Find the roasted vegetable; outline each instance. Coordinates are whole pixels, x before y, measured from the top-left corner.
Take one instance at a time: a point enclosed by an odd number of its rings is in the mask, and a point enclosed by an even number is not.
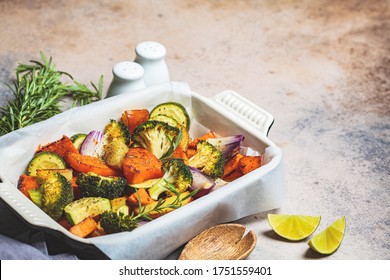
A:
[[[163,162],[162,168],[164,172],[163,177],[154,184],[148,189],[149,194],[153,200],[157,200],[162,193],[167,194],[165,195],[170,196],[174,194],[171,188],[173,187],[176,193],[181,193],[187,190],[191,185],[193,180],[191,172],[189,168],[182,160],[178,159],[170,159]]]
[[[105,162],[109,166],[118,170],[122,170],[123,168],[123,161],[125,156],[129,150],[129,147],[122,141],[118,139],[114,139],[111,141],[106,143],[103,148],[102,158]]]
[[[191,183],[190,189],[193,191],[198,190],[196,194],[195,193],[194,198],[198,198],[207,194],[212,190],[216,183],[208,176],[196,168],[190,166],[190,170],[192,174],[193,180],[192,185]]]
[[[188,159],[187,154],[180,145],[179,145],[173,153],[170,158],[177,158],[183,160],[184,163],[188,165]]]
[[[164,122],[154,120],[150,120],[138,126],[134,131],[132,135],[131,139],[155,155],[158,159],[163,158],[172,154],[176,148],[175,144],[180,142],[181,133],[179,129],[171,126]]]
[[[109,124],[106,125],[104,129],[104,143],[110,142],[114,139],[118,139],[122,141],[127,145],[129,145],[130,141],[130,133],[128,128],[123,122],[114,120],[112,119]]]
[[[135,128],[144,122],[146,122],[149,118],[149,111],[146,109],[135,109],[131,110],[127,110],[123,113],[121,117],[121,121],[126,125],[131,133],[133,132]]]
[[[160,114],[157,115],[155,114],[150,117],[150,120],[155,120],[167,123],[170,126],[179,128],[181,133],[181,137],[179,145],[181,149],[183,152],[187,150],[189,142],[190,142],[189,133],[187,127],[181,124],[173,118],[169,116]]]
[[[157,218],[187,204],[193,200],[193,196],[194,192],[187,191],[182,193],[168,197],[165,199],[159,199],[159,200],[146,205],[139,208],[134,208],[134,212],[137,216],[134,217],[141,218],[149,220]]]
[[[118,197],[110,200],[111,204],[111,210],[115,212],[116,211],[121,207],[127,205],[128,196],[123,196],[122,197]]]
[[[224,170],[224,174],[222,177],[222,179],[229,182],[233,181],[242,176],[258,168],[262,165],[262,156],[252,155],[245,155],[238,153],[231,158],[225,163]]]
[[[19,177],[18,184],[18,188],[26,197],[30,198],[29,191],[29,190],[33,190],[38,188],[39,186],[35,176],[31,176],[24,174],[23,174]]]
[[[99,215],[105,211],[111,211],[111,204],[110,200],[106,198],[96,197],[85,197],[74,201],[70,203],[64,208],[64,212],[67,219],[71,225],[75,225],[82,221],[88,217],[94,217]]]
[[[65,135],[62,135],[64,136],[60,139],[56,141],[50,143],[43,146],[38,149],[37,153],[48,152],[54,153],[58,155],[59,157],[64,158],[67,153],[78,153],[78,150],[73,143],[69,137]]]
[[[119,211],[115,212],[110,211],[106,211],[101,214],[100,223],[101,226],[107,234],[122,232],[127,231],[131,231],[137,227],[137,221],[132,219],[131,216],[125,214]]]
[[[94,231],[97,227],[97,222],[91,217],[87,217],[87,218],[75,225],[69,228],[69,231],[77,236],[81,237],[85,237]]]
[[[165,115],[173,119],[179,124],[185,127],[188,131],[190,128],[190,118],[188,113],[184,106],[179,103],[175,102],[165,102],[167,103],[162,103],[156,106],[151,110],[150,114],[150,118],[152,119],[157,115]]]
[[[118,122],[114,120],[110,120],[112,121],[105,127],[104,132],[103,142],[104,142],[102,154],[102,159],[110,166],[116,169],[121,170],[123,167],[123,159],[128,151],[129,150],[128,146],[130,142],[130,132],[127,126],[122,122]]]
[[[87,134],[83,133],[79,133],[72,135],[70,138],[71,141],[77,150],[79,151],[83,142],[87,136]]]
[[[133,206],[139,206],[139,204],[144,205],[150,204],[151,203],[155,201],[150,196],[148,192],[145,188],[139,188],[139,189],[128,197],[129,204]]]
[[[56,220],[60,219],[63,213],[64,207],[68,204],[73,201],[74,197],[73,189],[69,181],[62,175],[56,172],[53,172],[42,178],[38,176],[37,180],[39,187],[33,192],[30,191],[30,196],[34,202],[47,214],[52,218]],[[33,198],[31,196],[35,196]]]
[[[183,152],[187,150],[189,145],[190,139],[188,129],[187,129],[184,127],[179,125],[178,127],[180,130],[180,141],[178,145],[179,146],[182,148]]]
[[[176,127],[178,126],[178,122],[174,119],[173,118],[166,115],[160,114],[154,114],[148,119],[151,120],[155,120],[159,121],[164,122],[171,126]]]
[[[206,140],[210,138],[215,138],[218,136],[212,131],[210,131],[206,133],[196,138],[195,138],[191,141],[189,143],[188,147],[191,149],[196,149],[196,146],[198,142],[202,140]]]
[[[224,159],[222,153],[216,149],[213,145],[204,140],[200,140],[197,144],[197,147],[195,155],[189,159],[189,165],[198,169],[204,173],[212,178],[216,178],[222,176],[224,172]]]
[[[121,172],[111,167],[101,160],[99,158],[90,156],[82,155],[79,153],[68,153],[65,157],[65,161],[75,170],[79,172],[85,173],[92,172],[98,174],[102,176],[120,176]]]
[[[31,176],[36,176],[37,170],[40,169],[64,169],[66,168],[66,164],[64,160],[57,154],[52,152],[41,152],[37,153],[29,163],[27,169],[27,174]]]
[[[232,173],[238,170],[238,167],[240,159],[244,156],[238,152],[236,155],[232,157],[227,161],[225,161],[224,172],[223,177],[222,175],[222,179],[224,176],[228,176]]]
[[[53,174],[51,173],[58,173],[64,176],[69,182],[72,180],[73,176],[73,170],[71,169],[38,169],[36,173],[37,178],[41,178],[41,180],[45,180],[43,179],[47,178]]]
[[[118,121],[111,119],[102,131],[92,131],[88,134],[76,134],[70,138],[64,136],[59,140],[38,148],[28,167],[28,172],[20,177],[19,189],[36,204],[72,233],[80,237],[92,237],[126,231],[131,231],[148,220],[152,220],[176,209],[227,184],[233,180],[261,166],[261,156],[244,156],[243,135],[223,137],[211,131],[192,139],[189,134],[190,120],[186,110],[180,103],[168,102],[157,105],[150,113],[147,109],[125,110]],[[64,200],[60,194],[63,190],[63,184],[69,196]]]
[[[100,131],[91,131],[86,137],[82,143],[80,149],[80,153],[83,155],[93,156],[96,157],[100,157],[101,153],[102,153],[103,143],[103,133]]]
[[[262,165],[262,156],[248,156],[244,155],[239,161],[238,166],[239,170],[244,174],[246,174],[258,168]]]
[[[126,180],[122,177],[109,177],[103,176],[90,172],[88,173],[79,173],[76,183],[78,187],[81,192],[81,197],[101,197],[105,198],[112,199],[122,196],[124,189],[127,184]]]
[[[139,147],[140,148],[130,148],[123,161],[123,172],[126,179],[129,184],[137,184],[142,183],[150,179],[162,177],[163,173],[161,169],[162,163],[157,157],[147,150],[143,148]]]
[[[213,145],[215,147],[221,152],[224,158],[225,162],[235,155],[240,152],[241,144],[244,140],[244,136],[242,135],[235,135],[231,136],[223,137],[212,138],[208,138],[206,141]]]

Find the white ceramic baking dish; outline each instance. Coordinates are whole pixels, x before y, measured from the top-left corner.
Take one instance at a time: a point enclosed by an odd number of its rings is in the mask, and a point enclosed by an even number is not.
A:
[[[284,199],[284,170],[281,150],[266,136],[274,120],[271,114],[229,89],[210,98],[206,98],[190,90],[186,83],[171,82],[110,98],[88,105],[66,111],[48,120],[8,134],[0,138],[0,156],[1,160],[0,171],[0,197],[7,205],[32,227],[42,230],[48,234],[62,239],[77,254],[83,258],[92,259],[98,258],[121,259],[163,259],[203,230],[216,224],[230,222],[254,214],[281,207]],[[18,178],[24,171],[39,144],[45,144],[58,139],[65,135],[69,136],[81,132],[86,133],[94,129],[102,129],[109,119],[118,119],[124,110],[138,108],[151,108],[160,102],[175,101],[182,103],[190,113],[192,122],[191,135],[200,134],[203,129],[210,129],[221,135],[241,134],[245,136],[243,144],[265,155],[266,164],[260,168],[197,200],[138,228],[133,231],[86,239],[75,236],[49,217],[21,193],[17,189]]]

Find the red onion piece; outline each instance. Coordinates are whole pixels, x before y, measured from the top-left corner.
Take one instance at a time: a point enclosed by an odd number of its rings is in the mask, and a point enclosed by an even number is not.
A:
[[[191,167],[189,167],[193,177],[193,182],[190,188],[193,190],[199,189],[199,190],[194,196],[194,198],[198,198],[207,194],[212,190],[215,185],[215,184],[214,180],[202,172],[195,168],[190,166]]]
[[[210,138],[206,140],[208,142],[214,146],[221,152],[223,156],[225,161],[227,161],[236,154],[240,151],[240,147],[245,138],[243,135],[233,135],[233,136]]]
[[[82,155],[86,155],[90,156],[99,157],[101,154],[103,146],[103,133],[100,131],[91,131],[87,136],[83,142],[80,148],[80,152]]]

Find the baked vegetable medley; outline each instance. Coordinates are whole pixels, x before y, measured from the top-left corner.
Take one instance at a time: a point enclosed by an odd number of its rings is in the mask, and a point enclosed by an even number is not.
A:
[[[150,111],[144,108],[128,110],[118,113],[118,119],[109,119],[101,131],[86,131],[71,135],[64,135],[56,141],[39,146],[18,182],[18,189],[48,215],[75,235],[85,238],[126,231],[131,231],[135,228],[187,204],[260,167],[262,163],[262,155],[247,155],[242,152],[243,135],[218,135],[212,130],[201,136],[192,138],[190,134],[191,120],[187,111],[181,104],[174,102],[160,103]]]

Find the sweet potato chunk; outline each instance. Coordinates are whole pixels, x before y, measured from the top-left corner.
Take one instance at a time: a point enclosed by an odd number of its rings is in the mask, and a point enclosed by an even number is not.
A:
[[[244,174],[246,174],[260,167],[262,162],[262,156],[243,156],[239,161],[238,166],[239,170]]]
[[[143,148],[138,147],[136,148],[130,148],[123,160],[123,172],[126,179],[129,184],[135,184],[144,182],[147,180],[162,177],[163,173],[161,169],[162,164],[160,160],[153,154],[147,150]]]

